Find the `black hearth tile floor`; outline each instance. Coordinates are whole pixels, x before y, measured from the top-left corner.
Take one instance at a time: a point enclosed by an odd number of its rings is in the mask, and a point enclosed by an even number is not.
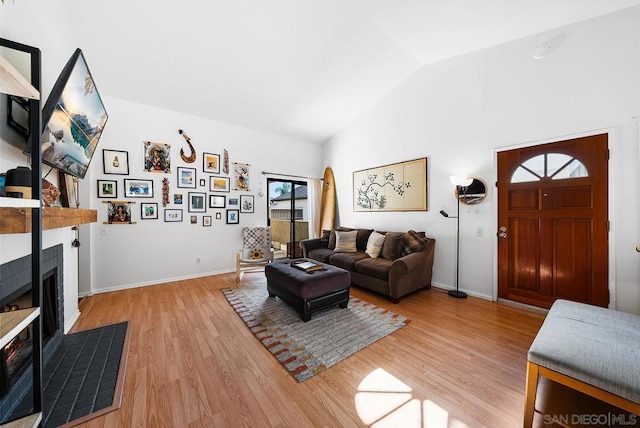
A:
[[[113,401],[127,329],[127,322],[116,324],[63,336],[62,342],[43,369],[44,400],[43,427],[56,427],[111,406]],[[32,404],[32,391],[29,392],[13,414],[18,415],[30,413]]]

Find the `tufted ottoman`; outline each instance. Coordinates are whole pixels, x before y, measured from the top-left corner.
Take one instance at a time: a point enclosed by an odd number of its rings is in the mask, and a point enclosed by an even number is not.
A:
[[[310,321],[312,313],[337,304],[342,308],[346,308],[348,304],[351,279],[348,271],[329,265],[325,265],[325,269],[308,273],[291,266],[289,262],[276,262],[265,266],[265,272],[268,292],[271,297],[277,296],[293,308],[299,312],[303,321]]]

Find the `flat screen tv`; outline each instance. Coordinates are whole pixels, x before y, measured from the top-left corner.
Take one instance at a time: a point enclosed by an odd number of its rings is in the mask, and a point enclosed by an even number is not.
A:
[[[59,170],[76,177],[84,178],[108,118],[105,108],[81,50],[76,49],[59,76],[43,108],[42,115],[42,161],[47,164]]]

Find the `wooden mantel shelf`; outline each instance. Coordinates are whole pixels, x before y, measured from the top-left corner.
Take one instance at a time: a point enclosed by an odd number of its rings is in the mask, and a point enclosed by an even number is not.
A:
[[[44,207],[42,212],[43,224],[43,230],[46,230],[96,222],[97,220],[97,210],[90,209],[74,208]],[[0,234],[30,233],[31,229],[31,208],[14,208],[0,207]]]

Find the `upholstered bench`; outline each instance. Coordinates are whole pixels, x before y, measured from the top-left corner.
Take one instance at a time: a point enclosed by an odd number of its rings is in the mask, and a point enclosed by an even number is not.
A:
[[[349,290],[351,281],[349,271],[325,264],[324,269],[311,272],[306,272],[291,266],[289,262],[276,262],[265,266],[265,272],[268,292],[271,297],[277,296],[299,312],[303,321],[310,321],[312,313],[338,304],[341,308],[346,308],[349,300]]]
[[[533,424],[537,388],[540,375],[631,413],[640,414],[640,316],[574,302],[558,300],[552,306],[541,328],[529,349],[528,356],[524,424],[525,428]]]

